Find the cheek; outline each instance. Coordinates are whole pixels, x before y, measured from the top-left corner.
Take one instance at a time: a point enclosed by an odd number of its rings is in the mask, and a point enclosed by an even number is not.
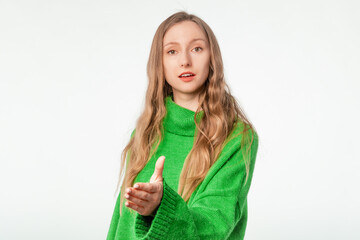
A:
[[[163,60],[163,65],[164,71],[165,73],[169,73],[170,74],[173,68],[171,63],[172,62],[166,59]]]
[[[207,57],[203,59],[202,64],[202,70],[206,76],[207,75],[208,75],[210,67],[210,58]]]
[[[171,62],[164,60],[163,62],[163,66],[164,76],[167,82],[171,85],[174,80],[173,81],[174,76],[174,72],[173,68],[171,64]]]

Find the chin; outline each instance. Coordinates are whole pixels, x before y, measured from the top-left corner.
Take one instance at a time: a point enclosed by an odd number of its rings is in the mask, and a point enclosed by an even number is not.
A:
[[[200,92],[200,88],[182,88],[184,89],[179,88],[175,88],[175,91],[183,94],[193,94],[198,93]]]

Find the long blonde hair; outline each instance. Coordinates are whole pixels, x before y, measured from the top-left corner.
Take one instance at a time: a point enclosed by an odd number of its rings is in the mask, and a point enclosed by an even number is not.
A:
[[[236,99],[232,96],[224,78],[223,63],[219,46],[214,33],[206,23],[197,16],[181,11],[172,15],[160,24],[154,36],[147,65],[148,87],[146,92],[145,107],[136,124],[135,132],[122,152],[120,172],[117,188],[119,188],[126,164],[124,180],[120,190],[123,194],[126,188],[133,186],[136,177],[156,151],[163,137],[163,120],[166,114],[165,98],[172,94],[172,87],[165,81],[163,66],[163,39],[167,30],[177,23],[184,21],[193,21],[203,30],[208,40],[210,48],[210,58],[209,75],[199,95],[199,106],[195,113],[194,119],[196,127],[193,147],[186,158],[180,176],[178,190],[179,195],[187,202],[194,191],[203,180],[210,168],[217,159],[229,135],[239,122],[244,123],[245,126],[241,133],[244,134],[242,146],[246,144],[248,153],[253,139],[253,134],[248,134],[250,130],[256,131],[237,103]],[[244,155],[247,175],[249,171],[249,154]],[[195,120],[201,108],[204,112],[200,123]],[[124,197],[121,193],[120,200],[120,213],[121,215]]]

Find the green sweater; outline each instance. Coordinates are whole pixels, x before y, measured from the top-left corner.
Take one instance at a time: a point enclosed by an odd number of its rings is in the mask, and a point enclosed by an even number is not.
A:
[[[162,155],[166,157],[163,172],[163,196],[155,216],[143,216],[123,205],[123,210],[121,218],[119,213],[120,193],[116,202],[108,233],[107,240],[130,239],[243,239],[247,222],[247,196],[252,178],[258,145],[258,138],[255,132],[251,152],[250,174],[245,185],[246,169],[240,149],[241,134],[228,142],[217,160],[208,172],[204,180],[196,189],[191,196],[187,204],[177,192],[179,177],[186,157],[193,146],[195,129],[194,112],[178,105],[168,96],[165,100],[167,112],[164,122],[164,135],[157,151],[136,178],[134,182],[149,182],[150,178],[154,171],[156,160]],[[244,128],[239,124],[233,133],[237,133]]]

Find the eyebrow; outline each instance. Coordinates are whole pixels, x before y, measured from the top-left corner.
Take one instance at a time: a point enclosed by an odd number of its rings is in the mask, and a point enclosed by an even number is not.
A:
[[[190,41],[190,43],[191,43],[195,41],[199,41],[200,40],[206,42],[204,39],[200,38],[196,38]],[[168,45],[173,44],[177,45],[180,43],[176,42],[169,42],[165,44],[164,47]]]

